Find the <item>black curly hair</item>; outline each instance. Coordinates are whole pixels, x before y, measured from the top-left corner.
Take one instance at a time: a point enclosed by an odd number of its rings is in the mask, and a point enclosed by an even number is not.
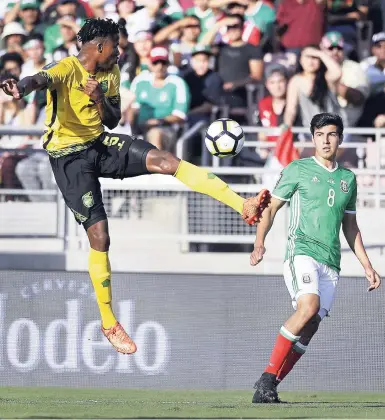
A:
[[[111,19],[99,19],[92,18],[86,20],[85,23],[80,30],[77,35],[78,41],[84,44],[92,41],[97,38],[106,38],[110,36],[119,35],[120,25],[116,23]]]

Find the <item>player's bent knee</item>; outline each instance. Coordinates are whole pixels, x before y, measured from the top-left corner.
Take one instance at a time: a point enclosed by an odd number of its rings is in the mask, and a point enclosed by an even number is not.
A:
[[[110,244],[110,237],[108,231],[106,227],[106,219],[95,222],[86,229],[87,233],[90,243],[91,248],[97,251],[102,251],[100,252],[108,251]]]
[[[148,152],[146,159],[146,165],[149,172],[161,174],[174,175],[178,168],[180,160],[170,152],[157,150],[158,149],[153,149]]]

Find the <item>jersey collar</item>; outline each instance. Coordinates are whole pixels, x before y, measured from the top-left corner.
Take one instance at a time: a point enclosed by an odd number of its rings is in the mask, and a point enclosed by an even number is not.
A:
[[[332,169],[327,168],[327,167],[317,160],[315,156],[312,156],[313,160],[320,166],[327,171],[331,173],[336,171],[338,168],[338,164],[339,163],[335,162],[335,167]]]

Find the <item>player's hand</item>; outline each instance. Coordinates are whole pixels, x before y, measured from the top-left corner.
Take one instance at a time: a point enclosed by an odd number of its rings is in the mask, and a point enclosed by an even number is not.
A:
[[[90,99],[96,102],[100,101],[104,96],[104,94],[98,81],[91,77],[89,77],[86,84],[84,88],[82,89],[84,93],[90,97]]]
[[[376,289],[380,286],[381,282],[381,279],[377,272],[371,267],[365,269],[365,273],[366,277],[369,282],[370,286],[369,285],[368,292],[369,292]]]
[[[6,79],[0,83],[0,86],[7,95],[11,96],[15,99],[21,99],[23,95],[22,96],[22,91],[20,91],[17,85],[17,81],[14,79]]]
[[[260,263],[263,259],[263,255],[265,254],[266,250],[266,248],[262,245],[259,246],[255,245],[254,249],[250,256],[250,264],[253,266],[255,266]]]

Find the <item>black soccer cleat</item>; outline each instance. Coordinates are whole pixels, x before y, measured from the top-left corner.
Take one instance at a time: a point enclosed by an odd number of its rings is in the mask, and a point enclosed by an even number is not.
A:
[[[277,391],[278,382],[275,375],[268,373],[264,372],[259,380],[255,383],[254,387],[255,391],[252,401],[252,403],[259,404],[278,403],[282,402],[279,399]]]

